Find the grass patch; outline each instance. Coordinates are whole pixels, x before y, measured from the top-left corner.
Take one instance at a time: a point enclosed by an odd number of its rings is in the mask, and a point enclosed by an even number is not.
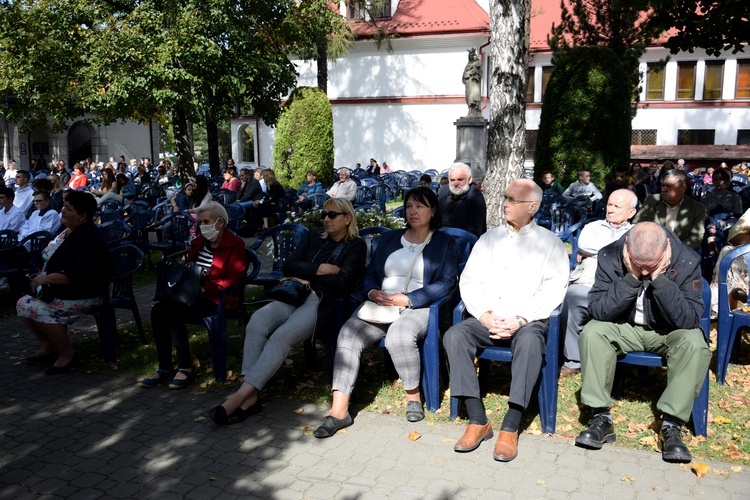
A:
[[[719,386],[711,372],[708,439],[685,435],[695,460],[708,460],[750,465],[750,367],[745,358],[744,364],[730,365],[726,386]],[[617,445],[647,451],[654,451],[657,445],[658,425],[655,404],[666,384],[666,369],[626,366],[624,391],[620,398],[613,400],[613,414],[617,438]],[[405,416],[406,406],[402,384],[388,370],[385,349],[370,347],[363,354],[361,369],[351,407],[352,412],[366,411]],[[330,380],[321,346],[317,348],[315,366],[306,363],[302,346],[295,346],[282,367],[264,391],[265,395],[314,404],[331,403]],[[133,383],[137,377],[153,373],[157,369],[156,354],[149,324],[145,325],[150,342],[142,346],[133,323],[120,327],[119,363],[114,367],[103,362],[98,340],[90,338],[75,344],[89,370],[115,370],[133,375]],[[189,327],[191,348],[201,387],[221,387],[231,392],[240,385],[241,356],[244,339],[244,327],[231,320],[228,326],[228,380],[218,384],[214,379],[207,336],[204,327]],[[581,413],[580,396],[581,376],[560,378],[559,385],[556,437],[572,440],[585,427],[588,416]],[[510,380],[509,363],[491,363],[488,392],[484,399],[488,415],[494,426],[498,429],[506,411]],[[526,433],[541,434],[541,426],[535,396],[522,424]],[[426,422],[448,422],[450,411],[449,390],[444,382],[442,406],[436,413],[426,412]],[[467,422],[459,417],[455,423],[463,425]],[[747,354],[748,346],[746,342],[741,349]]]

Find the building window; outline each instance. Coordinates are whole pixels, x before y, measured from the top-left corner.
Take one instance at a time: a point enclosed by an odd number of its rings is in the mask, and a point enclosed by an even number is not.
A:
[[[736,98],[750,98],[750,60],[739,60],[737,66],[737,75],[736,90],[735,94]]]
[[[680,62],[678,65],[677,90],[676,95],[677,99],[694,99],[695,95],[695,82],[696,62]]]
[[[49,154],[49,142],[32,142],[32,153],[34,156],[45,155]]]
[[[535,82],[534,83],[535,68],[531,67],[527,69],[527,82],[526,101],[527,103],[534,102],[534,98]]]
[[[552,66],[544,66],[542,70],[542,98],[543,98],[546,88],[547,85],[550,79],[553,68]]]
[[[525,141],[525,159],[529,160],[533,160],[534,158],[536,146],[538,135],[538,130],[526,130]]]
[[[664,67],[660,64],[648,64],[646,100],[664,100],[664,90],[665,86],[664,75]]]
[[[347,19],[352,20],[364,20],[366,17],[366,11],[365,9],[366,5],[364,1],[347,0],[346,9],[347,15]]]
[[[678,130],[677,145],[713,145],[715,141],[715,130],[711,129],[694,129],[692,130]]]
[[[722,95],[723,77],[723,62],[706,62],[705,69],[704,88],[703,99],[721,99]]]
[[[737,145],[750,145],[750,129],[741,129],[737,131]]]
[[[390,0],[382,0],[379,2],[377,2],[377,5],[371,5],[373,10],[372,11],[372,15],[376,18],[391,18],[391,4]]]
[[[643,130],[632,130],[631,137],[631,145],[656,145],[657,131],[656,129],[645,129]]]

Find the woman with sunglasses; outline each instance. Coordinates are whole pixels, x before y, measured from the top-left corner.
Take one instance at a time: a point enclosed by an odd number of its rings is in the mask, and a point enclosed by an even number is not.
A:
[[[359,235],[355,213],[351,202],[341,199],[330,199],[325,202],[322,213],[324,230],[321,234],[307,233],[298,248],[284,261],[283,272],[285,277],[308,281],[312,290],[299,307],[275,300],[255,312],[247,325],[244,345],[242,372],[244,380],[240,388],[223,403],[211,409],[208,416],[219,425],[239,423],[261,410],[259,392],[282,365],[292,346],[308,339],[316,332],[326,332],[330,330],[330,320],[335,317],[335,299],[348,295],[364,274],[364,264],[366,257],[366,245]]]
[[[371,323],[358,318],[359,310],[343,325],[338,337],[332,384],[333,402],[330,413],[313,433],[316,438],[332,437],[339,429],[352,425],[353,421],[348,411],[349,402],[358,373],[362,351],[368,346],[384,338],[386,346],[406,392],[407,406],[406,418],[410,422],[421,421],[424,415],[419,389],[421,368],[418,344],[426,336],[429,318],[429,306],[436,300],[449,294],[455,286],[457,274],[457,253],[455,241],[451,236],[435,230],[441,226],[441,215],[436,194],[430,188],[418,187],[407,192],[404,202],[407,228],[384,233],[368,266],[364,281],[364,290],[369,300],[381,306],[398,306],[404,308],[397,319],[391,324]]]

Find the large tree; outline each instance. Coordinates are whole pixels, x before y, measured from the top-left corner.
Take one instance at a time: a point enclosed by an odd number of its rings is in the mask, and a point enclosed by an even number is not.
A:
[[[296,83],[297,71],[289,59],[289,54],[315,51],[315,34],[320,31],[317,19],[325,24],[325,29],[341,18],[328,10],[325,0],[286,1],[282,0],[19,0],[5,3],[0,11],[0,59],[4,71],[0,75],[0,89],[16,97],[18,104],[8,109],[8,117],[25,125],[45,124],[51,116],[55,126],[64,127],[66,120],[88,114],[92,121],[106,123],[121,119],[147,120],[154,116],[172,118],[179,161],[192,175],[191,122],[202,118],[206,121],[210,159],[218,165],[217,122],[229,117],[237,105],[252,112],[270,124],[276,123],[280,112],[280,100]],[[320,16],[309,16],[307,11],[316,11]]]
[[[492,66],[489,71],[490,87],[490,120],[488,132],[487,163],[487,172],[482,186],[487,206],[487,224],[489,228],[499,225],[502,219],[502,194],[509,183],[521,176],[523,169],[525,146],[525,106],[530,0],[492,0],[490,7],[491,39],[490,59]]]

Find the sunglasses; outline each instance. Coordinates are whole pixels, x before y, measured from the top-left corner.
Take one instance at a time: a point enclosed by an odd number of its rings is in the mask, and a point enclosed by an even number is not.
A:
[[[325,219],[327,217],[331,219],[332,220],[339,216],[340,215],[346,215],[346,213],[331,211],[322,211],[321,214],[321,219]]]

